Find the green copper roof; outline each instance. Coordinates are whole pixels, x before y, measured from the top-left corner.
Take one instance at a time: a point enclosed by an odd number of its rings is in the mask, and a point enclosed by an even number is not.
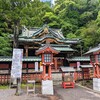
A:
[[[75,51],[75,50],[69,47],[52,47],[56,50],[61,51]]]
[[[93,68],[93,66],[91,65],[80,65],[81,68]]]
[[[25,57],[24,56],[23,61],[41,61],[41,58],[36,56],[34,57]],[[0,62],[11,62],[12,61],[12,57],[11,56],[9,57],[4,57],[0,56]]]
[[[40,39],[40,38],[35,39],[31,38],[19,38],[18,40],[21,42],[40,42],[45,39],[48,38],[52,38],[61,43],[66,43],[73,44],[77,44],[79,42],[76,40],[68,40],[70,39],[66,40],[68,39],[64,40],[60,40],[55,38],[51,36],[46,36]]]
[[[79,39],[66,39],[63,35],[61,31],[57,29],[52,29],[50,28],[46,25],[42,26],[44,27],[39,28],[35,29],[37,28],[29,29],[28,30],[25,26],[22,31],[22,34],[19,35],[19,40],[18,38],[19,42],[40,42],[45,39],[49,38],[54,39],[58,42],[62,43],[66,43],[67,45],[67,43],[72,44],[77,44],[79,41]],[[44,37],[44,33],[42,37],[41,38],[42,31],[43,33],[45,28],[49,29],[48,30],[48,31],[45,35]]]
[[[65,67],[61,66],[60,68],[62,72],[75,72],[77,70],[73,68],[75,67],[66,67],[68,66]]]
[[[86,56],[81,56],[83,57],[78,57],[68,58],[68,61],[90,61],[90,57]]]
[[[65,38],[60,30],[56,29],[53,29],[49,28],[49,26],[45,24],[46,25],[41,26],[43,27],[38,28],[34,28],[28,29],[24,26],[22,30],[22,34],[20,34],[19,38],[22,37],[30,37],[28,38],[33,37],[34,37],[42,33],[46,27],[48,30],[48,34],[50,34],[54,37],[56,37],[60,39],[65,39]]]
[[[86,55],[94,53],[100,51],[100,43],[98,46],[91,49],[87,52],[84,54]]]
[[[90,58],[85,56],[86,57],[79,57],[67,58],[68,61],[90,61]],[[24,56],[23,61],[28,61],[26,62],[31,61],[29,62],[33,61],[31,62],[36,61],[41,61],[41,57],[35,56],[34,57],[30,56],[31,57],[25,57]],[[11,56],[9,57],[4,57],[0,56],[0,62],[11,62],[12,61],[12,57]]]
[[[57,44],[51,44],[49,45],[55,49],[55,50],[60,51],[77,51],[73,49],[69,46],[71,45],[69,45]],[[41,46],[45,46],[45,44],[41,44]]]

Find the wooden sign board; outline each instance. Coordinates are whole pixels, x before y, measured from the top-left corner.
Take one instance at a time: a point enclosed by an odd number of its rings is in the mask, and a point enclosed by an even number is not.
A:
[[[53,95],[54,95],[53,85],[53,81],[51,80],[42,80],[42,94]]]

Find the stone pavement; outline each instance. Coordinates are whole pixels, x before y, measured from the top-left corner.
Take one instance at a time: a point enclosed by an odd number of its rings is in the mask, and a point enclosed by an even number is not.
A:
[[[59,96],[60,94],[61,100],[100,100],[100,94],[98,93],[96,93],[92,91],[88,90],[78,86],[75,86],[74,90],[73,88],[64,89],[60,86],[62,85],[56,85],[55,87],[54,85],[55,91],[56,91]]]
[[[27,96],[26,92],[23,92],[20,96],[16,96],[15,93],[15,89],[0,89],[0,100],[48,100],[48,97],[40,95],[35,95],[31,93],[28,95]]]
[[[100,93],[96,93],[93,91],[83,88],[79,86],[75,86],[75,88],[72,88],[64,89],[60,86],[62,85],[54,85],[55,94],[54,96],[50,96],[38,94],[35,95],[31,93],[28,95],[26,94],[26,90],[23,90],[22,94],[20,96],[16,96],[14,95],[15,93],[15,89],[0,89],[0,100],[100,100]]]

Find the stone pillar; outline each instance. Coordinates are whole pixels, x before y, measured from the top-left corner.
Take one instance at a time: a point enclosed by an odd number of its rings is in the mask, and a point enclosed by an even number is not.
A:
[[[94,72],[93,85],[93,90],[100,91],[100,68],[99,64],[94,64],[93,68],[94,66]]]
[[[93,78],[93,90],[100,91],[100,78]]]

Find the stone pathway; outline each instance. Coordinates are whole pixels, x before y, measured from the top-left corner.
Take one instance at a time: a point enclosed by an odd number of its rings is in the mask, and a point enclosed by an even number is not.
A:
[[[31,93],[28,95],[27,96],[26,92],[23,92],[20,96],[16,96],[15,93],[15,89],[3,89],[5,90],[1,89],[0,90],[0,100],[48,100],[48,97],[40,95],[36,94],[38,95],[35,95]]]
[[[57,93],[57,94],[61,96],[61,100],[100,100],[100,94],[98,94],[92,91],[85,89],[81,87],[77,86],[73,89],[74,88],[64,89],[59,85],[58,85],[54,87]]]
[[[15,93],[15,89],[0,89],[0,100],[100,100],[100,94],[98,93],[96,93],[87,89],[85,89],[81,87],[77,86],[73,89],[74,88],[64,89],[60,86],[62,85],[56,85],[54,86],[55,94],[54,96],[50,96],[38,94],[35,95],[31,93],[28,95],[27,95],[25,90],[23,90],[22,94],[20,96],[16,96],[14,95]]]

